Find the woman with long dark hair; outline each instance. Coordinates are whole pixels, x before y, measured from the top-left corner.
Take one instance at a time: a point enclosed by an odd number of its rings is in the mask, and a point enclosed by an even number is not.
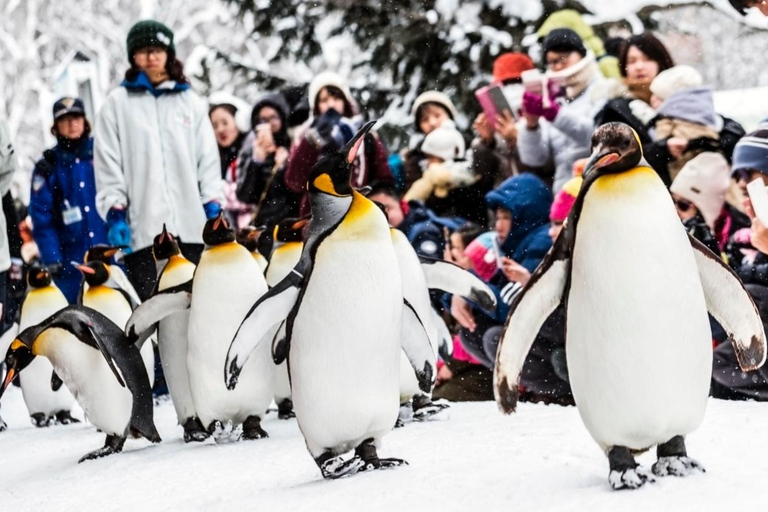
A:
[[[130,66],[121,85],[109,94],[97,120],[95,134],[95,163],[98,212],[107,221],[109,244],[129,247],[134,253],[125,258],[128,275],[140,296],[145,298],[150,292],[157,276],[151,250],[153,239],[167,225],[167,230],[180,238],[182,251],[195,261],[202,250],[202,232],[206,219],[218,215],[224,200],[218,148],[205,101],[192,91],[183,71],[183,66],[176,56],[172,30],[155,20],[144,20],[134,25],[127,35],[127,47]]]

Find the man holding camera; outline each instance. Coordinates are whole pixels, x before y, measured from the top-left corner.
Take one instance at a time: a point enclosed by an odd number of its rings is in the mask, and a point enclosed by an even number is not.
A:
[[[526,89],[523,98],[523,112],[525,119],[525,128],[520,130],[517,145],[522,163],[527,166],[542,167],[553,160],[555,165],[553,192],[557,193],[571,177],[574,161],[589,156],[591,135],[594,129],[594,117],[606,102],[604,82],[593,53],[587,50],[581,38],[572,30],[563,28],[552,30],[543,42],[543,56],[548,70],[542,79],[522,79]]]

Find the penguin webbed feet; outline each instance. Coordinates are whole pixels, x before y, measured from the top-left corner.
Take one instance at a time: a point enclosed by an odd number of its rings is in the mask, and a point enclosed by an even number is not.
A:
[[[49,416],[44,413],[34,413],[30,415],[30,419],[33,426],[37,428],[45,428],[54,425],[56,422],[54,416]]]
[[[64,425],[72,424],[76,423],[80,423],[80,420],[72,416],[70,411],[66,410],[58,411],[55,416],[58,423]]]
[[[613,446],[608,453],[610,467],[609,478],[609,483],[614,490],[637,489],[641,487],[648,482],[655,482],[655,478],[651,471],[646,468],[639,465],[635,460],[629,448],[621,446]]]
[[[220,420],[215,420],[209,425],[208,430],[216,443],[219,444],[226,444],[239,441],[242,435],[242,426],[240,425],[235,426],[230,420],[225,424]]]
[[[288,420],[296,417],[295,413],[293,409],[293,401],[289,398],[285,398],[287,399],[282,400],[277,404],[278,408],[278,418],[282,420]]]
[[[672,476],[683,477],[688,476],[696,472],[706,472],[705,468],[697,461],[687,456],[687,452],[683,436],[676,436],[667,442],[658,445],[657,450],[657,462],[653,464],[652,468],[653,474],[659,477]]]
[[[1,416],[0,418],[0,432],[7,430],[7,425],[2,418]]]
[[[407,461],[401,459],[393,458],[380,459],[378,456],[376,447],[373,439],[367,439],[360,444],[355,450],[355,457],[361,459],[364,464],[360,471],[369,471],[383,469],[388,469],[404,465],[408,465]]]
[[[103,447],[88,453],[77,462],[81,463],[88,460],[94,460],[121,452],[126,439],[125,437],[108,435],[106,438],[105,444]]]
[[[445,400],[433,401],[429,395],[416,395],[413,400],[413,421],[425,421],[444,410],[450,407],[450,406]]]
[[[183,438],[185,443],[194,442],[203,442],[211,435],[205,429],[198,417],[191,417],[186,420],[182,426],[184,430]]]
[[[254,415],[247,417],[242,426],[243,431],[242,436],[242,440],[256,440],[270,437],[268,434],[261,426],[261,419],[257,416]]]

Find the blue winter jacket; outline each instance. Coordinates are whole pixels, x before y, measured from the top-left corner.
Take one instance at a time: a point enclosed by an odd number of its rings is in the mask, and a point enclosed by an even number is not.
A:
[[[81,276],[77,270],[70,265],[71,261],[81,262],[86,251],[95,244],[107,244],[107,231],[106,224],[97,213],[95,203],[95,184],[93,162],[93,139],[89,138],[75,147],[66,150],[60,145],[44,152],[43,157],[36,165],[33,172],[29,211],[33,226],[33,235],[40,251],[42,263],[46,265],[59,264],[63,266],[61,275],[55,277],[55,281],[72,303],[76,298]]]
[[[552,246],[549,234],[549,212],[552,200],[552,194],[542,180],[532,174],[522,174],[508,179],[486,195],[486,202],[490,210],[502,208],[511,212],[512,226],[510,233],[503,241],[500,248],[503,255],[517,262],[532,273]],[[497,295],[498,305],[493,315],[488,315],[502,324],[506,319],[514,292],[522,287],[508,281],[499,269],[489,284]]]

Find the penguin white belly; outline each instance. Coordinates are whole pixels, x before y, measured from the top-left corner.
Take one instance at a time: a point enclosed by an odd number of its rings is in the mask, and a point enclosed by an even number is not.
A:
[[[365,439],[372,438],[377,441],[394,427],[399,411],[399,371],[401,348],[402,291],[396,258],[389,238],[334,242],[336,231],[318,247],[313,268],[295,321],[289,359],[294,407],[299,425],[312,455],[316,457],[328,449],[340,454],[354,448]]]
[[[158,333],[158,349],[163,368],[163,372],[173,403],[180,425],[189,418],[196,416],[190,389],[189,374],[187,368],[187,358],[189,315],[188,310],[171,315],[160,322]],[[148,341],[145,345],[151,345]]]
[[[83,305],[91,308],[101,313],[123,330],[132,313],[132,309],[130,304],[123,294],[119,291],[106,286],[95,286],[87,289],[83,295]],[[149,380],[150,387],[154,386],[154,355],[152,343],[147,340],[141,348],[140,353],[146,369]]]
[[[279,283],[283,278],[289,274],[299,261],[303,247],[303,243],[299,242],[289,242],[279,247],[273,252],[271,260],[266,270],[266,281],[268,286],[272,287]],[[277,403],[291,397],[291,388],[287,362],[285,361],[275,368],[275,387],[274,398]],[[285,337],[285,326],[279,328],[278,337]],[[271,333],[272,335],[278,331],[274,328]],[[271,343],[272,338],[268,338]]]
[[[75,399],[65,385],[61,386],[56,392],[51,389],[51,379],[53,371],[53,366],[45,357],[38,357],[18,376],[24,400],[30,414],[41,413],[50,416],[61,411],[69,411],[75,403]],[[63,294],[53,285],[45,288],[33,289],[29,291],[22,307],[19,327],[20,331],[37,324],[69,304]]]
[[[158,349],[165,379],[172,399],[179,423],[183,424],[187,419],[196,416],[190,388],[187,362],[189,311],[185,311],[169,316],[161,321],[158,330]],[[195,265],[181,256],[175,255],[170,258],[161,275],[158,284],[158,290],[162,291],[188,282],[194,278]]]
[[[233,243],[214,247],[204,251],[194,277],[189,328],[189,344],[187,358],[191,393],[196,412],[206,428],[215,420],[240,424],[250,415],[263,416],[272,400],[274,388],[274,364],[271,357],[271,340],[262,341],[244,366],[236,389],[231,391],[226,388],[223,376],[227,351],[242,320],[252,305],[267,289],[266,282],[256,262],[246,249]]]
[[[59,376],[75,397],[90,422],[106,434],[124,436],[130,422],[133,398],[127,387],[122,387],[119,383],[99,351],[81,342],[72,334],[62,329],[49,329],[38,338],[36,345],[37,349],[49,359]]]
[[[568,301],[566,346],[571,386],[581,416],[592,437],[605,449],[615,445],[641,450],[695,430],[703,420],[708,394],[712,363],[711,336],[704,296],[691,246],[660,180],[641,175],[625,177],[626,187],[601,186],[599,179],[588,192],[577,228]]]

